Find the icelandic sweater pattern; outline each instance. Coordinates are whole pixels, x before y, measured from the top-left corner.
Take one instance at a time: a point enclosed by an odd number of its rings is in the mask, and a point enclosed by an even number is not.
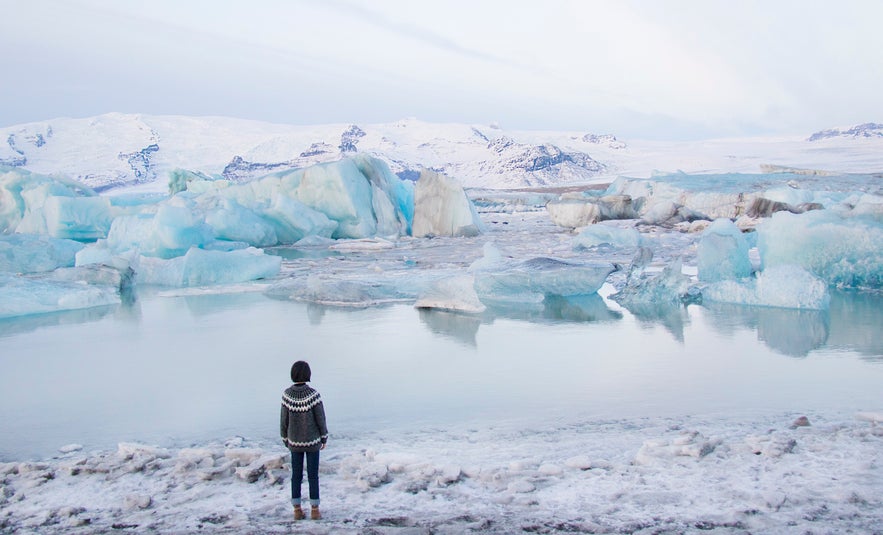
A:
[[[318,391],[305,384],[294,384],[284,391],[282,398],[281,417],[281,435],[287,447],[293,451],[318,451],[323,443],[327,442],[328,433],[325,419],[324,406]]]

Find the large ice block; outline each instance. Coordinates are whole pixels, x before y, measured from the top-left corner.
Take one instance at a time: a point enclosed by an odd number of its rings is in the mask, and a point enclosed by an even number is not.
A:
[[[826,283],[798,266],[784,265],[768,268],[758,273],[756,277],[749,277],[737,280],[720,280],[709,285],[702,290],[703,301],[709,301],[756,306],[821,310],[828,308],[830,297]]]
[[[238,283],[273,277],[279,272],[281,265],[281,257],[266,254],[262,251],[254,248],[226,251],[217,251],[205,250],[193,247],[185,255],[169,259],[150,257],[141,257],[136,268],[136,283],[178,287],[184,287]]]
[[[572,246],[574,250],[586,249],[603,245],[607,245],[615,247],[636,247],[640,246],[642,242],[640,233],[633,228],[623,228],[601,224],[594,224],[586,227],[574,238]]]
[[[415,186],[414,217],[412,233],[415,237],[436,236],[474,236],[483,232],[483,226],[473,204],[468,198],[460,184],[454,179],[429,170],[423,170]]]
[[[60,267],[69,267],[75,265],[76,254],[84,247],[82,243],[70,240],[53,238],[45,235],[15,234],[7,236],[0,235],[0,272],[25,273],[48,272]]]
[[[609,274],[618,269],[613,264],[605,263],[592,264],[571,262],[547,257],[539,257],[521,261],[500,263],[473,270],[475,281],[475,289],[479,299],[486,304],[496,302],[540,302],[548,295],[565,296],[595,293],[603,285]]]
[[[121,302],[118,288],[108,285],[85,284],[76,281],[54,280],[42,277],[26,276],[0,273],[0,318],[39,314],[117,304]]]
[[[731,279],[737,279],[749,276],[752,268],[749,256],[749,244],[738,227],[730,219],[716,219],[703,233],[697,247],[698,280],[710,282]]]
[[[71,180],[32,173],[22,169],[0,166],[0,233],[14,233],[50,234],[55,237],[91,240],[105,236],[112,220],[109,200],[97,196],[95,192],[83,185]]]
[[[758,226],[758,246],[763,269],[786,265],[797,265],[825,281],[829,285],[846,288],[871,289],[883,289],[883,223],[869,217],[855,217],[845,218],[830,210],[819,210],[798,214],[779,212]]]

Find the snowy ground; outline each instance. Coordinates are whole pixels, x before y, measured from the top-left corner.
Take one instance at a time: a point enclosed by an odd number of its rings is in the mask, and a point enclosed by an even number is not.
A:
[[[686,533],[879,533],[883,524],[883,428],[880,414],[851,416],[809,415],[808,426],[794,426],[799,414],[772,414],[743,418],[700,417],[569,422],[557,418],[533,426],[513,421],[490,426],[382,431],[350,436],[333,436],[323,454],[320,472],[324,520],[298,522],[298,533]],[[72,451],[42,462],[0,464],[0,531],[30,533],[160,532],[165,533],[286,533],[292,530],[287,459],[281,444],[254,443],[238,437],[225,441],[172,450],[143,445],[121,444],[117,451],[92,452]]]

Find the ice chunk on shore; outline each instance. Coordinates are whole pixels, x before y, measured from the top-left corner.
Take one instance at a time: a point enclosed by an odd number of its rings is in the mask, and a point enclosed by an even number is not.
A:
[[[758,226],[758,245],[763,269],[786,265],[798,265],[833,286],[848,288],[871,289],[883,289],[883,224],[869,218],[844,218],[828,209],[797,214],[778,212]]]
[[[85,246],[81,243],[72,240],[52,238],[44,235],[15,234],[7,236],[0,235],[0,272],[27,273],[48,272],[60,267],[74,267],[76,254]]]
[[[53,280],[45,277],[23,276],[0,273],[0,318],[4,318],[94,307],[105,305],[115,305],[121,302],[118,288],[108,285],[93,285],[75,281]]]
[[[722,280],[711,284],[702,290],[702,300],[757,306],[823,310],[829,307],[830,297],[826,283],[798,266],[783,265],[769,268],[757,274],[756,278],[750,277],[738,280]]]
[[[615,265],[607,263],[588,264],[571,262],[547,257],[537,257],[523,261],[497,263],[478,269],[474,269],[475,289],[482,302],[528,302],[541,303],[546,295],[568,296],[595,293],[603,285],[609,274],[617,270]]]
[[[266,254],[262,251],[254,248],[229,251],[218,251],[204,250],[193,247],[184,256],[168,259],[141,256],[136,273],[136,281],[140,284],[149,284],[176,287],[184,287],[244,282],[273,277],[279,272],[281,265],[281,257]]]
[[[483,226],[474,206],[465,193],[461,185],[454,179],[425,169],[420,175],[415,188],[414,217],[412,233],[415,237],[436,236],[474,236],[483,232]]]
[[[722,218],[714,221],[703,233],[697,248],[697,256],[698,276],[699,280],[711,282],[723,280],[744,278],[751,274],[751,263],[749,257],[749,245],[739,228],[731,220]]]

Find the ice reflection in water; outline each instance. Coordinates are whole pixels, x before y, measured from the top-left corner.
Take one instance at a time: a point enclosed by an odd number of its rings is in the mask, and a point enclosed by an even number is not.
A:
[[[314,365],[314,382],[322,392],[334,421],[332,433],[397,426],[440,426],[469,417],[487,423],[499,418],[610,417],[772,409],[806,411],[814,407],[837,410],[880,410],[883,378],[883,299],[879,295],[835,293],[828,312],[725,306],[681,306],[629,312],[598,295],[548,299],[534,306],[493,309],[479,316],[416,310],[406,305],[350,310],[269,299],[260,294],[211,295],[180,297],[146,296],[131,305],[0,321],[0,459],[51,455],[59,446],[76,441],[90,447],[113,447],[118,441],[185,442],[239,435],[274,438],[279,397],[293,359],[306,358]]]

